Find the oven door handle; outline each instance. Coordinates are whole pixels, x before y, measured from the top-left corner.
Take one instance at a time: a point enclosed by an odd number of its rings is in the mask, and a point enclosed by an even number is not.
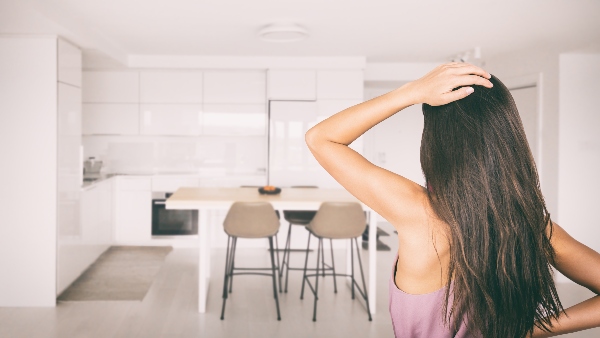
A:
[[[166,205],[166,202],[162,201],[154,201],[153,204],[158,205]]]

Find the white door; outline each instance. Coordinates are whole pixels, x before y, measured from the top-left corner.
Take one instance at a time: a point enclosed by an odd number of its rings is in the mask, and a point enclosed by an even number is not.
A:
[[[421,168],[420,159],[420,147],[423,128],[423,116],[420,104],[408,107],[387,119],[374,127],[365,134],[365,157],[376,165],[403,176],[419,184],[424,185],[424,179]],[[402,83],[390,83],[389,86],[375,87],[365,89],[365,98],[370,99],[384,94],[402,85]]]
[[[511,89],[510,91],[517,106],[523,125],[528,142],[539,171],[540,162],[539,164],[539,139],[538,126],[539,120],[537,110],[537,86],[524,87],[526,88]]]

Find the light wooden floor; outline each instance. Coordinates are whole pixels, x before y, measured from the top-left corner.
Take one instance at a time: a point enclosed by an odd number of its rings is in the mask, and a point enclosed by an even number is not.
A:
[[[167,258],[150,290],[143,301],[112,301],[62,302],[55,308],[0,308],[0,337],[18,338],[55,337],[121,337],[125,338],[182,337],[394,337],[387,307],[387,284],[396,245],[394,236],[381,238],[392,247],[392,252],[380,252],[378,256],[378,277],[377,312],[372,322],[368,322],[366,311],[361,303],[350,299],[350,290],[338,280],[338,293],[334,295],[332,278],[328,276],[320,287],[320,299],[318,303],[318,319],[316,323],[312,322],[313,295],[307,293],[303,301],[299,299],[301,272],[290,272],[289,292],[280,296],[282,320],[277,322],[270,278],[257,276],[235,276],[233,291],[228,301],[224,322],[220,320],[221,301],[224,261],[224,249],[213,254],[211,283],[206,314],[197,313],[197,251],[193,249],[175,249]],[[237,265],[248,264],[269,266],[268,256],[266,250],[252,249],[240,250],[236,258]],[[566,306],[590,296],[590,292],[576,286],[560,285],[559,292]],[[567,336],[571,338],[600,337],[600,328]],[[343,266],[344,251],[338,251],[335,256],[338,268]],[[303,255],[298,253],[292,256],[292,264],[299,265],[303,264]],[[363,263],[369,262],[364,250]]]

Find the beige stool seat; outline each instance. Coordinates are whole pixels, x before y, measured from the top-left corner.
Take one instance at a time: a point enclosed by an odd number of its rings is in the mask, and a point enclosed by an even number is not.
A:
[[[334,277],[339,276],[351,277],[352,287],[352,299],[355,299],[355,287],[364,300],[367,306],[368,320],[372,320],[364,275],[357,238],[361,236],[366,227],[366,217],[361,205],[355,202],[323,202],[312,221],[305,227],[309,232],[307,250],[310,246],[310,240],[313,235],[319,240],[317,255],[317,259],[316,274],[307,274],[308,251],[305,260],[304,273],[302,285],[301,300],[303,298],[305,283],[309,285],[314,297],[313,321],[316,321],[316,314],[318,295],[318,283],[320,270],[326,270],[322,258],[324,254],[323,245],[323,239],[349,239],[351,246],[351,274],[339,274],[334,271],[330,274],[323,274]],[[362,282],[362,289],[358,284],[354,276],[354,250],[358,259]],[[314,287],[309,278],[310,277],[315,277]]]
[[[266,202],[235,202],[228,211],[223,224],[225,233],[228,235],[228,241],[227,248],[223,290],[223,303],[222,307],[221,320],[225,319],[224,318],[225,307],[228,294],[232,292],[232,283],[234,275],[256,275],[271,276],[273,284],[273,292],[276,304],[277,314],[277,319],[281,320],[278,297],[277,286],[278,267],[275,263],[273,242],[273,238],[277,234],[280,225],[278,216],[270,203]],[[271,264],[271,268],[255,267],[235,267],[235,255],[237,240],[239,238],[268,238],[269,242],[269,249]],[[272,273],[260,272],[255,271],[268,271],[269,269]]]

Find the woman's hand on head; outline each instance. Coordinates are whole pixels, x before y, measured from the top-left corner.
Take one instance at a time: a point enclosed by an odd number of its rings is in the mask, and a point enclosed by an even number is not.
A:
[[[472,85],[478,85],[490,88],[494,85],[487,79],[491,79],[491,74],[476,66],[466,63],[458,63],[454,62],[440,65],[421,78],[406,85],[410,88],[415,104],[420,103],[426,103],[433,106],[443,105],[464,98],[474,91]]]

